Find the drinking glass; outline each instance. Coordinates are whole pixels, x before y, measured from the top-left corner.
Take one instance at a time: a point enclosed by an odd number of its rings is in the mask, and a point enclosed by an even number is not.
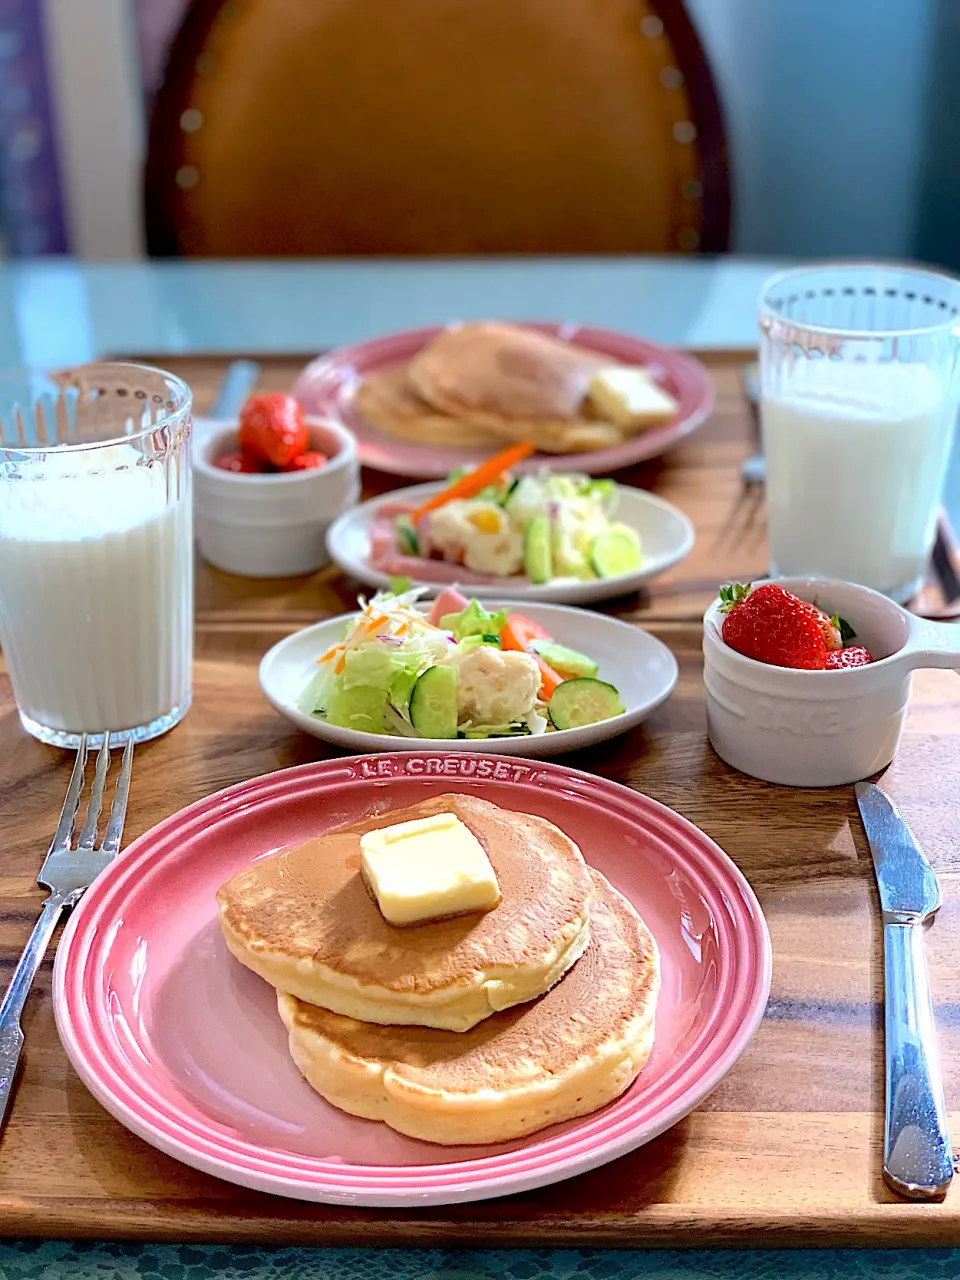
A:
[[[161,370],[132,364],[94,363],[48,375],[21,373],[0,377],[0,639],[23,727],[42,742],[74,748],[86,732],[95,744],[106,730],[115,733],[114,741],[152,739],[181,720],[190,705],[192,680],[193,564],[190,450],[191,392],[181,380]]]
[[[769,280],[760,297],[762,421],[772,574],[832,576],[872,587],[905,604],[921,584],[933,543],[960,395],[960,281],[932,271],[884,264],[840,263],[804,267]]]

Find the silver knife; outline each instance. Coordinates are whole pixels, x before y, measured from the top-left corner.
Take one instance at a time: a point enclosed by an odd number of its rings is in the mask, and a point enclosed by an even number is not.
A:
[[[947,1124],[922,926],[933,918],[942,903],[937,877],[894,804],[879,787],[862,781],[856,785],[856,793],[874,864],[882,911],[884,950],[886,1089],[884,1177],[897,1193],[912,1199],[940,1198],[953,1177],[953,1161]]]

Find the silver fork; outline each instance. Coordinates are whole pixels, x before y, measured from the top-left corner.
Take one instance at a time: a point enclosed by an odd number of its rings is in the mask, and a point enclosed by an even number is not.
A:
[[[98,874],[109,864],[119,851],[128,797],[132,765],[133,741],[127,741],[107,828],[100,849],[94,848],[110,759],[109,734],[105,733],[97,760],[85,819],[75,848],[71,843],[83,788],[87,757],[87,737],[81,740],[57,830],[36,882],[50,891],[0,1005],[0,1130],[5,1123],[24,1039],[19,1021],[30,989],[61,914],[74,906]]]
[[[744,368],[742,376],[743,392],[749,408],[753,427],[754,453],[741,463],[741,478],[746,489],[763,486],[766,474],[765,461],[762,450],[759,411],[761,394],[759,368],[759,364],[751,364]]]

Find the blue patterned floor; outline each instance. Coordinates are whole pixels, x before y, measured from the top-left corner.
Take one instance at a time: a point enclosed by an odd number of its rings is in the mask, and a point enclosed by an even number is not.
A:
[[[533,1251],[265,1249],[236,1247],[38,1242],[0,1243],[0,1280],[205,1280],[215,1276],[225,1280],[464,1280],[608,1280],[765,1280],[769,1277],[778,1280],[956,1280],[960,1275],[960,1250],[844,1251],[658,1251],[548,1250]]]

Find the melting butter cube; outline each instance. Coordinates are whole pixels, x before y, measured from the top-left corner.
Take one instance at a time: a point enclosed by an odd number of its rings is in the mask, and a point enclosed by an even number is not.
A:
[[[608,419],[621,428],[634,430],[667,420],[675,415],[679,407],[678,402],[654,381],[644,367],[612,366],[600,370],[592,376],[589,386],[589,397],[594,407]]]
[[[465,824],[452,813],[443,813],[378,829],[360,836],[363,874],[385,919],[392,925],[402,926],[492,909],[501,901],[500,887],[484,848]]]

